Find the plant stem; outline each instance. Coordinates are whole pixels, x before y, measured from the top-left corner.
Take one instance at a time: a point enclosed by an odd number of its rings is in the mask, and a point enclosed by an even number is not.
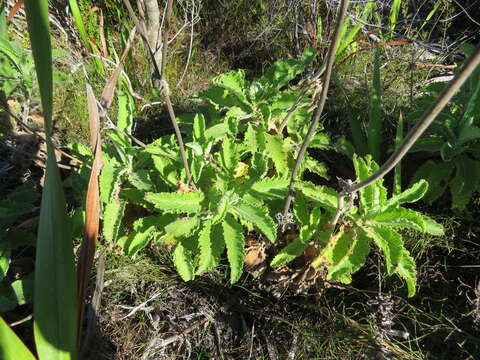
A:
[[[278,133],[283,133],[283,131],[288,122],[297,108],[301,101],[305,96],[308,90],[323,74],[325,70],[326,64],[324,63],[319,70],[312,78],[308,79],[302,87],[300,93],[297,97],[295,103],[291,107],[282,122],[278,129]]]
[[[173,126],[174,128],[178,143],[182,160],[186,173],[187,178],[190,185],[192,185],[196,190],[196,187],[194,183],[190,172],[185,150],[182,136],[177,122],[172,103],[170,97],[170,92],[169,88],[168,83],[164,77],[165,66],[167,57],[168,35],[169,27],[170,23],[170,19],[172,11],[173,0],[167,0],[167,7],[165,19],[165,28],[163,32],[162,58],[161,62],[160,77],[161,81],[160,83],[164,94],[168,112]],[[158,72],[158,66],[157,69]]]
[[[345,16],[349,1],[350,0],[342,0],[341,2],[333,37],[327,56],[326,65],[323,81],[323,87],[321,95],[313,116],[313,120],[310,126],[306,136],[299,151],[292,174],[289,186],[289,194],[285,203],[283,215],[287,216],[292,201],[295,195],[293,195],[295,182],[303,159],[307,148],[316,131],[326,101],[333,65],[335,58],[335,54],[340,33],[340,29]]]
[[[148,41],[146,25],[144,21],[140,22],[133,11],[129,0],[124,0],[124,2],[129,12],[129,13],[141,35],[153,64],[154,72],[152,82],[155,89],[164,95],[170,119],[175,131],[180,153],[188,181],[193,188],[196,189],[189,168],[183,140],[176,118],[170,96],[170,92],[168,83],[164,78],[164,71],[166,62],[168,41],[168,33],[173,4],[173,0],[168,0],[165,19],[165,28],[163,31],[162,57],[160,66],[156,61],[154,53]]]
[[[468,78],[480,63],[480,45],[478,45],[476,51],[461,70],[439,96],[435,103],[425,112],[422,118],[409,132],[406,136],[402,144],[379,169],[376,173],[359,183],[344,187],[344,193],[353,193],[371,184],[377,180],[382,178],[398,164],[418,139],[426,130],[436,117],[443,109]]]

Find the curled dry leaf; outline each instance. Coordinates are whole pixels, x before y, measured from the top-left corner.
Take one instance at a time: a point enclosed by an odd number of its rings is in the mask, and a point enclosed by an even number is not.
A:
[[[102,160],[101,139],[99,129],[99,115],[95,97],[91,86],[87,83],[87,96],[89,115],[91,135],[90,139],[92,148],[95,154],[88,186],[86,202],[86,217],[84,229],[84,240],[81,246],[77,269],[79,306],[78,313],[78,338],[79,342],[82,326],[83,313],[87,287],[94,258],[99,229],[100,217],[99,213],[100,209],[99,198],[99,176],[102,165]]]

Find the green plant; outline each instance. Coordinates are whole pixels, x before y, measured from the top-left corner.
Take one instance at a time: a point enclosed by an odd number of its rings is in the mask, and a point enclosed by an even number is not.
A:
[[[474,193],[480,189],[480,150],[479,146],[480,132],[480,69],[477,69],[454,97],[450,105],[441,112],[425,137],[420,139],[411,150],[412,152],[425,151],[439,155],[427,161],[419,167],[412,178],[412,182],[422,178],[426,179],[430,185],[429,190],[423,199],[430,204],[436,200],[449,188],[451,196],[451,205],[453,209],[463,209],[470,201]],[[443,90],[444,86],[440,84],[431,84],[424,91],[428,93],[417,101],[418,110],[408,114],[408,118],[415,122],[419,115],[432,101],[436,94]],[[475,49],[472,45],[463,45],[462,49],[467,55],[471,55]]]
[[[296,98],[289,90],[281,90],[296,74],[289,68],[296,63],[277,62],[259,81],[248,84],[242,71],[230,72],[215,79],[213,87],[199,95],[199,99],[207,100],[209,104],[193,117],[192,136],[186,141],[187,157],[196,188],[190,186],[173,136],[165,136],[142,148],[132,147],[129,140],[123,142],[112,137],[112,145],[105,147],[105,165],[100,179],[105,239],[116,242],[132,257],[152,240],[172,247],[172,259],[183,280],[191,280],[197,275],[216,266],[225,248],[231,270],[230,279],[232,283],[238,280],[243,268],[245,230],[255,230],[273,243],[277,237],[277,225],[273,219],[282,210],[282,203],[288,194],[289,170],[307,128],[308,115],[294,117],[285,137],[275,133],[276,118],[281,119]],[[315,266],[328,263],[329,280],[348,282],[352,274],[364,264],[372,242],[376,243],[385,254],[388,272],[397,274],[407,281],[410,297],[415,293],[415,266],[396,229],[407,228],[437,234],[442,232],[441,226],[420,213],[399,207],[402,203],[413,202],[421,198],[429,186],[424,180],[388,200],[381,180],[360,191],[360,204],[349,209],[344,216],[339,229],[329,229],[330,224],[337,214],[338,194],[332,189],[303,182],[295,186],[298,193],[294,206],[294,214],[300,229],[299,238],[286,246],[273,260],[272,265],[279,266],[302,254],[310,241],[317,240],[324,248],[314,262]],[[355,165],[359,179],[364,180],[379,167],[368,157],[364,160],[355,158]],[[145,215],[133,218],[133,227],[125,232],[125,219],[133,210],[132,205],[142,206]],[[320,134],[313,140],[313,146],[325,147],[324,136]],[[292,99],[282,108],[278,109],[284,99]],[[182,123],[186,126],[191,117],[184,117]],[[123,128],[127,132],[126,122],[122,120]],[[306,104],[298,109],[306,110]],[[309,166],[303,165],[302,172]]]
[[[13,96],[17,97],[21,101],[29,100],[38,98],[38,88],[36,84],[35,64],[30,51],[26,50],[18,41],[10,40],[9,41],[5,16],[5,12],[0,12],[0,22],[6,24],[0,26],[5,28],[5,31],[0,31],[0,86],[4,96],[8,99]],[[71,77],[60,71],[53,71],[53,81],[57,83],[67,82],[71,82]],[[53,60],[69,55],[65,51],[59,50],[53,50],[52,53]]]
[[[430,218],[416,211],[402,207],[402,204],[418,201],[427,192],[428,184],[424,179],[401,193],[388,198],[386,189],[383,185],[383,178],[359,191],[359,201],[357,206],[352,197],[339,216],[338,194],[332,189],[324,186],[317,186],[303,181],[297,184],[297,191],[301,194],[294,204],[293,214],[300,227],[300,236],[280,251],[272,261],[272,266],[279,266],[301,255],[313,239],[321,246],[320,253],[312,263],[314,267],[325,266],[328,271],[327,280],[350,283],[352,274],[364,265],[373,243],[384,253],[387,274],[396,274],[406,281],[409,296],[414,296],[416,287],[416,279],[415,262],[404,245],[399,229],[411,229],[435,235],[443,234],[443,227]],[[362,181],[378,171],[378,166],[369,155],[363,159],[355,156],[353,160],[358,181]]]
[[[351,137],[351,142],[344,139],[340,142],[340,150],[351,158],[354,153],[361,156],[371,154],[376,162],[381,162],[382,144],[383,119],[381,82],[380,75],[380,50],[376,49],[374,53],[373,72],[371,92],[369,99],[369,108],[367,126],[367,134],[362,130],[362,115],[353,109],[349,102],[347,93],[343,86],[337,78],[336,82],[345,98],[348,109],[347,116],[350,127]]]
[[[100,178],[101,198],[103,206],[103,234],[108,241],[117,241],[129,255],[134,255],[153,239],[173,246],[173,260],[183,279],[190,280],[196,275],[215,266],[225,248],[231,269],[231,282],[238,280],[243,268],[245,229],[256,229],[270,241],[275,241],[277,232],[274,217],[287,193],[289,169],[308,126],[309,114],[307,107],[309,100],[305,99],[287,125],[288,137],[277,134],[277,127],[295,101],[300,90],[282,89],[297,75],[304,70],[316,54],[309,49],[300,61],[278,61],[258,81],[248,82],[241,70],[224,74],[213,80],[213,87],[197,96],[202,112],[192,117],[184,115],[181,119],[183,126],[192,128],[192,136],[185,142],[187,158],[195,187],[188,185],[188,178],[180,162],[178,146],[173,136],[164,136],[143,148],[130,146],[130,139],[124,135],[131,132],[133,100],[123,93],[119,93],[119,110],[117,126],[123,131],[110,133],[111,144],[104,147],[104,167]],[[122,236],[122,220],[130,202],[148,209],[148,215],[133,220],[133,229]],[[326,168],[309,156],[301,171],[308,169],[326,178]],[[328,139],[324,134],[317,134],[312,145],[321,148],[326,146]]]
[[[5,199],[0,201],[0,308],[0,312],[7,312],[21,305],[31,302],[33,290],[33,281],[32,274],[28,274],[22,278],[13,280],[7,276],[11,261],[12,253],[20,247],[34,246],[35,242],[35,235],[31,232],[15,226],[22,217],[31,213],[35,203],[39,197],[32,185],[28,183],[18,187],[10,193]]]
[[[48,1],[24,1],[33,55],[44,113],[47,149],[47,166],[41,204],[39,226],[37,239],[34,290],[34,335],[37,352],[39,359],[70,359],[76,357],[77,326],[76,322],[77,310],[73,250],[65,208],[65,203],[62,185],[51,138],[52,134],[52,113],[53,81],[51,48],[48,17]],[[21,356],[26,359],[34,358],[27,348],[1,319],[0,356],[6,359],[15,359]]]

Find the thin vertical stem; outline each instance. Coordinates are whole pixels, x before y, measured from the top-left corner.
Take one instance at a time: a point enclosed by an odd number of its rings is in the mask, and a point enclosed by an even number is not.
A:
[[[319,123],[323,111],[327,96],[333,65],[335,58],[335,54],[340,33],[341,26],[345,17],[349,1],[350,0],[342,0],[341,2],[333,37],[327,56],[326,64],[326,68],[323,79],[323,87],[321,95],[313,116],[313,120],[310,126],[306,136],[299,151],[292,174],[289,186],[289,194],[285,203],[283,215],[287,216],[292,201],[294,197],[294,187],[299,170],[308,146],[314,135]]]

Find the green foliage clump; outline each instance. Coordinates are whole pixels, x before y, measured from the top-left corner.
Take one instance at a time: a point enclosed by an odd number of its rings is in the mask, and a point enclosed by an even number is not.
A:
[[[16,188],[4,199],[0,201],[0,309],[0,313],[7,312],[21,305],[31,302],[33,290],[33,281],[32,274],[28,274],[20,279],[12,280],[8,274],[13,252],[20,248],[24,248],[35,245],[35,235],[31,232],[15,226],[22,217],[31,213],[34,203],[39,200],[39,195],[30,183],[26,183]]]
[[[417,142],[411,151],[426,151],[438,154],[440,159],[430,159],[419,167],[413,177],[412,182],[422,178],[426,179],[430,185],[429,190],[423,199],[430,204],[436,200],[449,188],[451,196],[453,209],[464,209],[472,198],[473,194],[480,189],[480,149],[479,145],[480,133],[480,69],[477,69],[469,78],[447,107],[440,113],[429,130],[429,134]],[[410,119],[417,120],[433,102],[436,97],[446,85],[435,83],[428,86],[425,90],[427,94],[418,100],[416,111],[410,114]],[[474,54],[475,48],[470,45],[463,45],[462,49],[468,55]]]
[[[386,189],[383,185],[383,178],[359,191],[359,201],[357,206],[353,198],[341,217],[336,229],[331,229],[332,221],[338,210],[338,195],[333,189],[304,182],[298,183],[298,190],[302,195],[297,198],[293,213],[301,229],[299,238],[289,244],[274,258],[272,265],[277,266],[292,260],[303,253],[313,238],[322,245],[320,253],[313,263],[314,267],[325,266],[328,271],[327,279],[344,283],[350,283],[352,274],[364,265],[374,243],[383,253],[388,274],[396,274],[406,281],[409,296],[414,296],[416,287],[416,272],[415,262],[406,248],[399,230],[410,229],[434,235],[443,235],[443,227],[430,218],[416,211],[402,207],[402,204],[415,202],[422,198],[428,188],[428,184],[424,179],[401,193],[388,198]],[[354,165],[358,181],[364,180],[379,170],[377,165],[370,156],[364,158],[354,157]]]
[[[197,96],[200,113],[180,117],[182,127],[192,129],[184,144],[192,178],[188,178],[181,159],[178,145],[173,135],[164,136],[143,147],[132,146],[127,134],[131,132],[133,113],[133,100],[128,93],[120,92],[117,126],[121,131],[108,132],[111,142],[104,146],[104,165],[100,179],[101,200],[103,209],[103,233],[106,240],[116,242],[129,256],[134,256],[152,241],[171,247],[172,259],[182,279],[187,281],[218,265],[225,251],[230,268],[230,282],[235,283],[243,272],[246,231],[255,231],[270,242],[276,242],[278,234],[275,218],[280,211],[287,196],[291,167],[309,126],[311,99],[299,97],[301,90],[288,87],[289,82],[304,70],[316,54],[308,49],[300,61],[278,61],[258,80],[248,82],[242,70],[232,71],[214,79],[212,87]],[[360,191],[360,202],[357,206],[353,201],[341,217],[339,227],[331,226],[338,209],[338,193],[331,188],[301,181],[296,186],[296,198],[293,211],[299,230],[298,238],[286,245],[273,259],[272,266],[282,265],[301,255],[311,241],[319,242],[321,250],[313,265],[328,268],[327,280],[350,283],[352,274],[363,266],[374,243],[384,252],[388,274],[399,274],[407,283],[409,297],[415,293],[415,263],[403,243],[399,229],[407,228],[434,234],[442,234],[441,226],[422,214],[400,207],[404,203],[418,201],[428,189],[428,182],[422,181],[387,200],[387,189],[379,181]],[[377,170],[377,164],[368,156],[364,159],[355,157],[354,162],[358,179],[363,180]],[[308,156],[302,165],[300,177],[307,169],[327,179],[325,166]],[[279,131],[279,125],[299,98],[298,104],[288,122],[286,135]],[[312,147],[325,148],[329,137],[320,133],[313,138]]]
[[[191,183],[187,177],[179,155],[179,148],[173,136],[164,136],[143,148],[130,146],[130,139],[118,132],[108,133],[112,143],[105,147],[104,165],[100,179],[101,199],[103,206],[103,232],[106,239],[117,242],[132,257],[153,240],[172,246],[172,258],[183,280],[191,280],[197,275],[216,266],[225,249],[231,270],[231,282],[236,282],[242,273],[244,257],[244,238],[246,230],[256,230],[273,243],[277,237],[277,227],[274,218],[287,194],[289,172],[296,153],[308,128],[308,98],[302,101],[287,124],[288,136],[278,133],[278,127],[301,91],[285,88],[289,82],[305,69],[315,56],[315,52],[308,49],[300,61],[279,61],[257,81],[246,81],[243,70],[233,71],[215,78],[212,87],[198,96],[201,112],[181,119],[183,126],[192,126],[192,135],[186,139],[186,154],[192,176]],[[133,107],[133,100],[122,92],[123,102],[119,99],[119,114],[117,126],[126,133],[130,133]],[[122,223],[129,203],[145,208],[147,216],[134,219],[132,229],[125,231]],[[309,157],[304,168],[326,177],[326,167]],[[324,148],[329,140],[324,134],[318,134],[313,145]]]

